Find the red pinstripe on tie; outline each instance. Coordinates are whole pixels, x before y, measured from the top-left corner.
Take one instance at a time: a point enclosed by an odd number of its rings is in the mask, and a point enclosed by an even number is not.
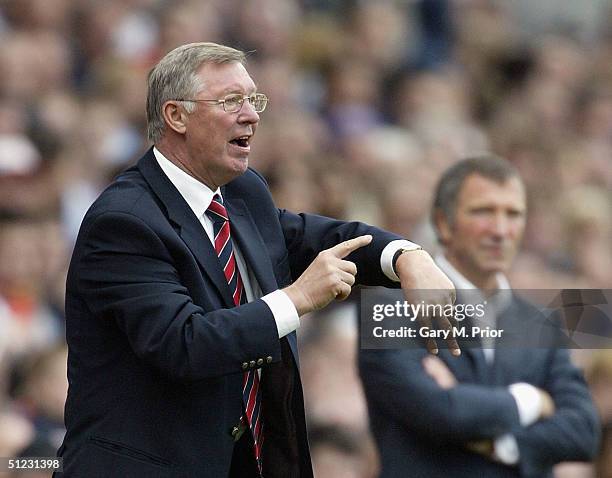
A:
[[[219,195],[215,195],[206,213],[213,222],[214,240],[214,247],[222,265],[223,271],[231,291],[236,306],[246,303],[246,296],[242,279],[236,263],[231,239],[230,222],[225,208]],[[263,442],[263,433],[261,395],[259,388],[259,374],[254,370],[244,372],[243,383],[243,400],[245,411],[245,416],[241,417],[241,421],[246,419],[254,440],[254,452],[260,474],[262,470],[261,453]]]

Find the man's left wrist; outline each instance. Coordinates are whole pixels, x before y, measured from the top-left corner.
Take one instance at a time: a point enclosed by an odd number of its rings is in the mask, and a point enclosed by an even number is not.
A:
[[[393,259],[396,252],[402,248],[411,249],[414,244],[415,248],[420,248],[419,245],[405,239],[399,239],[390,242],[386,245],[381,253],[380,262],[381,269],[385,276],[393,282],[400,282],[400,279],[393,269]]]
[[[416,251],[423,250],[423,248],[417,244],[412,243],[409,245],[403,246],[398,249],[395,253],[392,259],[392,267],[395,274],[399,276],[397,266],[397,262],[401,255],[405,253],[408,253]]]

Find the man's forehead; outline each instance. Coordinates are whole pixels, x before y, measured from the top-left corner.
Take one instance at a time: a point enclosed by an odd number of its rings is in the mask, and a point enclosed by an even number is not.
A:
[[[525,196],[525,192],[523,184],[520,178],[516,176],[511,176],[501,181],[476,173],[472,173],[466,178],[459,193],[459,200],[475,200],[489,198],[495,198],[501,195],[507,196],[511,196],[521,202],[524,202]]]
[[[200,67],[197,74],[201,78],[205,90],[221,93],[241,92],[247,90],[249,91],[257,89],[255,83],[244,66],[240,62],[220,63],[206,63]]]

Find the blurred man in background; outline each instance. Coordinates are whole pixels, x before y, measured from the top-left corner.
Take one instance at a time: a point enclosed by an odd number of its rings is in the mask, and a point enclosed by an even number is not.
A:
[[[501,348],[502,343],[483,337],[476,348],[466,348],[462,357],[455,359],[443,350],[439,357],[429,356],[417,349],[393,350],[361,350],[360,370],[368,403],[372,429],[380,452],[383,477],[412,476],[492,477],[549,476],[553,465],[562,461],[592,460],[596,452],[599,432],[597,416],[581,372],[571,363],[568,351],[555,348]],[[540,329],[532,307],[510,291],[506,275],[517,252],[525,226],[526,202],[524,186],[516,170],[506,161],[490,155],[461,161],[446,171],[437,185],[432,219],[445,253],[436,260],[457,287],[459,301],[475,292],[487,302],[486,321],[491,328],[520,330],[526,337]]]

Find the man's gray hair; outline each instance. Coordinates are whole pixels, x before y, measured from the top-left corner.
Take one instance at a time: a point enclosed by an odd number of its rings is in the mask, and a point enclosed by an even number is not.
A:
[[[493,181],[502,184],[512,178],[521,178],[515,167],[508,161],[492,154],[487,154],[465,159],[457,163],[445,171],[437,185],[432,210],[432,221],[435,228],[436,226],[436,214],[441,213],[450,224],[453,224],[455,217],[457,199],[464,183],[469,176],[476,174]]]
[[[197,73],[202,66],[207,63],[221,64],[235,62],[246,64],[246,56],[244,52],[226,46],[208,42],[201,42],[183,45],[167,53],[151,71],[148,76],[148,87],[146,111],[147,115],[147,131],[148,139],[155,144],[162,138],[165,124],[162,112],[162,105],[169,100],[195,98],[204,86]],[[196,103],[184,102],[184,106],[188,113],[192,112]]]

